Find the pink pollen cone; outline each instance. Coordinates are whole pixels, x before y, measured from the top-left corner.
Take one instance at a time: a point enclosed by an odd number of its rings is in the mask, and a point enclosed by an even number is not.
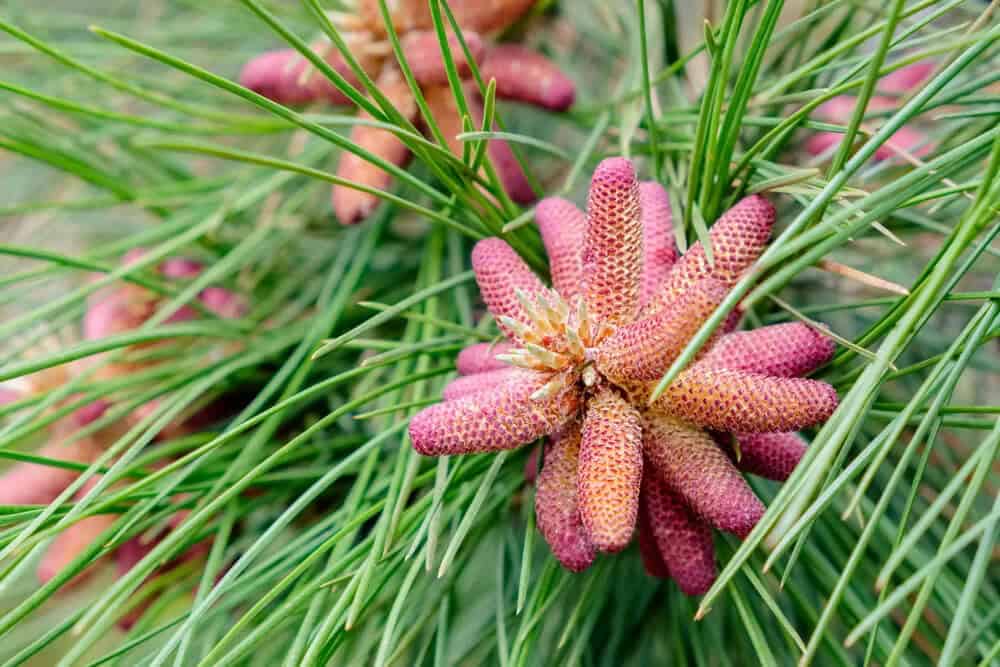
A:
[[[503,342],[496,343],[480,343],[471,345],[463,349],[458,355],[456,361],[456,368],[461,375],[468,375],[507,368],[511,367],[507,363],[499,360],[495,356],[507,353],[515,347],[511,343]]]
[[[550,60],[536,51],[518,44],[502,44],[492,48],[487,52],[486,59],[482,67],[483,81],[496,80],[496,93],[498,97],[520,101],[556,111],[563,111],[572,106],[575,98],[575,87],[573,82]]]

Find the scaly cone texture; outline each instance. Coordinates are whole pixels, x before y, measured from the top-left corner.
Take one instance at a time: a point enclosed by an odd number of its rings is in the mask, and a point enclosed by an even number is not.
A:
[[[590,313],[598,320],[616,327],[633,320],[637,311],[642,272],[642,244],[643,238],[638,185],[632,164],[624,158],[612,158],[603,161],[594,173],[588,198],[587,227],[583,248],[584,282],[584,301]]]
[[[583,262],[579,250],[582,246],[586,231],[586,217],[572,202],[558,197],[549,197],[542,200],[536,207],[535,216],[549,261],[553,288],[565,299],[571,299],[579,294],[583,279]]]
[[[870,113],[880,111],[894,111],[899,107],[896,99],[885,94],[900,96],[909,93],[934,71],[934,63],[922,61],[898,69],[882,78],[878,84],[878,91],[884,94],[871,97],[866,111]],[[894,133],[887,141],[875,151],[874,160],[880,161],[895,157],[901,150],[920,158],[934,151],[934,145],[924,132],[909,126],[904,126]],[[834,98],[819,107],[816,111],[818,117],[827,121],[846,125],[852,117],[858,99],[854,96],[842,95]],[[816,132],[805,141],[805,150],[812,155],[822,155],[830,152],[841,143],[843,136],[840,132]]]
[[[79,430],[101,418],[111,405],[107,399],[99,399],[56,421],[48,431],[49,441],[38,450],[41,456],[57,460],[89,465],[98,459],[106,448],[157,407],[158,399],[146,403],[121,419],[81,437]],[[132,283],[123,282],[103,288],[91,296],[81,327],[84,340],[94,340],[130,331],[143,325],[168,299]],[[45,505],[53,501],[79,478],[78,471],[37,463],[20,463],[7,468],[0,477],[0,505]],[[113,513],[84,517],[56,537],[45,552],[36,574],[42,583],[49,581],[71,563],[118,518]],[[70,381],[74,375],[99,365],[92,377],[113,379],[134,371],[150,367],[157,362],[129,363],[99,355],[42,371],[27,377],[26,394],[43,394]],[[247,306],[239,296],[223,287],[207,287],[197,297],[202,306],[219,317],[237,318],[246,315]],[[167,280],[191,280],[204,269],[200,263],[184,258],[169,258],[154,269]],[[168,424],[157,434],[157,438],[172,438],[189,432],[192,423],[211,415],[218,419],[219,407],[211,405],[193,415],[180,417]],[[195,309],[185,306],[166,321],[182,321],[200,316]],[[79,501],[98,482],[99,477],[90,477],[74,497]],[[123,259],[123,264],[132,264],[145,255],[144,249],[133,249]],[[82,581],[91,572],[90,568],[74,576],[68,586]],[[22,394],[16,393],[7,398],[17,400]],[[64,402],[74,402],[78,396],[71,396]]]
[[[498,343],[484,343],[472,345],[462,350],[456,360],[456,366],[459,374],[466,375],[502,369],[510,366],[496,357],[505,354],[516,348],[512,343],[500,342]]]
[[[472,59],[477,62],[484,82],[496,81],[496,97],[523,102],[554,111],[566,111],[575,101],[575,84],[542,54],[518,44],[488,44],[483,36],[495,34],[516,22],[534,5],[536,0],[453,0],[449,3]],[[463,144],[455,138],[463,129],[461,115],[452,97],[438,37],[427,0],[400,0],[388,3],[389,16],[411,70],[451,151],[461,157]],[[387,37],[387,30],[378,0],[360,0],[352,13],[337,13],[333,18],[358,64],[403,115],[414,121],[417,111]],[[263,53],[246,64],[238,79],[243,86],[282,104],[295,105],[319,102],[346,104],[350,100],[296,50],[288,49]],[[518,204],[534,201],[535,195],[507,143],[495,138],[489,142],[488,153],[505,191]],[[394,134],[361,123],[353,128],[351,139],[367,151],[395,165],[405,165],[410,151]],[[332,207],[341,224],[354,224],[368,217],[380,201],[377,194],[337,185],[332,190]],[[390,175],[362,158],[345,151],[336,174],[353,183],[384,192],[392,185]],[[353,87],[359,90],[359,81],[333,44],[318,42],[310,47]],[[459,76],[471,83],[471,66],[459,40],[448,24],[447,44]],[[481,124],[482,111],[477,88],[465,87],[474,123]],[[446,105],[444,95],[452,99]]]
[[[646,517],[649,535],[656,554],[667,571],[663,574],[657,569],[649,573],[660,578],[672,577],[683,592],[689,595],[700,595],[706,592],[715,579],[716,571],[711,529],[692,512],[683,497],[673,491],[653,470],[644,475],[642,485],[642,510]]]
[[[805,442],[793,431],[822,423],[837,406],[837,395],[827,383],[800,378],[830,360],[834,346],[818,332],[798,322],[711,337],[694,362],[650,405],[652,388],[765,247],[775,217],[773,206],[760,195],[742,199],[712,226],[714,265],[698,243],[679,259],[672,244],[668,198],[660,186],[639,184],[629,161],[614,157],[601,163],[594,173],[586,216],[565,199],[547,199],[537,206],[538,221],[551,262],[554,289],[546,288],[509,246],[499,239],[483,239],[473,250],[472,264],[486,305],[509,341],[502,353],[484,343],[471,346],[458,355],[460,377],[445,388],[445,402],[420,411],[410,422],[410,435],[416,451],[429,456],[508,450],[549,434],[536,494],[537,524],[558,560],[574,572],[586,568],[598,553],[625,549],[638,524],[642,558],[652,576],[673,577],[685,594],[702,594],[715,579],[712,527],[745,537],[765,511],[740,470],[783,480],[802,456]]]
[[[582,523],[577,485],[581,440],[582,435],[579,423],[573,422],[551,436],[549,446],[545,450],[544,466],[537,479],[537,490],[536,515],[538,528],[561,562],[570,570],[581,571],[590,566],[596,555],[596,549]]]
[[[739,468],[747,472],[772,480],[783,481],[789,477],[805,453],[806,443],[798,433],[750,433],[736,434],[737,447],[732,456]]]
[[[661,289],[677,258],[669,196],[665,188],[657,182],[647,181],[639,184],[640,211],[642,216],[643,250],[643,259],[640,296],[640,307],[644,307]]]
[[[639,487],[642,475],[642,434],[639,412],[615,389],[605,384],[588,401],[583,423],[578,480],[581,514],[587,532],[593,542],[600,550],[608,552],[621,551],[630,542],[638,513],[639,499]]]

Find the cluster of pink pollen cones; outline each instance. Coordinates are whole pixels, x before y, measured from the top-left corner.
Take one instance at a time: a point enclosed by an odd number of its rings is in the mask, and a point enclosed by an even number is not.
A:
[[[96,428],[88,428],[107,413],[113,404],[104,398],[86,404],[54,422],[47,434],[47,441],[37,453],[46,458],[87,465],[94,463],[113,443],[159,408],[159,398],[145,403],[120,419]],[[122,282],[97,291],[89,299],[81,326],[82,339],[97,340],[136,329],[150,319],[165,301],[161,296],[137,284]],[[56,389],[81,373],[87,373],[90,381],[109,381],[152,368],[156,362],[138,361],[101,355],[85,358],[67,365],[50,368],[29,376],[16,388],[0,387],[0,404],[11,403]],[[78,470],[34,463],[18,463],[0,475],[0,506],[46,505],[55,500],[80,477]],[[118,514],[98,514],[81,519],[56,536],[46,550],[37,569],[38,581],[45,583],[60,575],[78,556],[107,531],[118,518]],[[124,576],[163,536],[186,518],[188,510],[179,508],[155,535],[136,535],[113,552],[118,574]],[[246,315],[246,303],[237,295],[224,287],[212,286],[204,289],[197,298],[205,309],[222,318],[238,318]],[[200,411],[178,417],[157,433],[157,440],[168,440],[189,434],[218,418],[221,405],[210,405]],[[202,263],[189,259],[179,257],[166,259],[156,268],[161,278],[172,281],[193,279],[203,271]],[[195,545],[179,558],[163,566],[156,576],[185,562],[204,556],[210,545],[210,539]],[[125,629],[134,624],[153,600],[149,599],[133,608],[118,621]],[[167,323],[190,321],[199,315],[191,306],[183,306],[167,319]],[[100,480],[100,474],[89,478],[73,495],[77,500],[87,495]],[[65,587],[75,587],[90,577],[96,568],[89,567],[67,581]],[[145,254],[145,250],[137,247],[125,255],[123,263],[132,264]],[[82,396],[70,397],[54,409],[79,402]],[[179,495],[172,500],[181,506],[186,499]]]
[[[552,61],[530,48],[514,43],[493,44],[490,38],[519,20],[536,4],[534,0],[453,0],[449,5],[462,32],[462,38],[484,82],[495,81],[497,98],[519,101],[553,111],[564,111],[573,104],[576,86]],[[456,136],[466,130],[450,84],[429,4],[426,0],[403,0],[391,4],[391,19],[407,61],[429,111],[453,154],[462,157],[464,145]],[[420,115],[414,96],[386,40],[386,28],[377,0],[359,0],[354,13],[335,16],[353,57],[392,105],[409,121],[427,123]],[[323,102],[342,106],[351,100],[293,48],[266,52],[247,63],[240,76],[240,84],[278,103],[293,105]],[[504,140],[489,140],[487,152],[500,181],[511,200],[521,204],[533,202],[536,196],[509,145]],[[363,123],[354,126],[350,139],[363,149],[392,164],[402,166],[410,159],[410,151],[399,137],[388,131]],[[369,217],[379,202],[377,194],[338,184],[332,188],[332,205],[338,221],[352,225]],[[391,175],[357,154],[343,153],[336,174],[348,182],[384,192],[391,184]],[[463,79],[467,103],[476,129],[482,125],[483,107],[466,53],[454,32],[448,36],[448,47],[459,76]],[[332,44],[320,41],[311,47],[356,90],[361,85],[356,74]],[[360,112],[359,121],[373,121],[368,112]]]
[[[552,286],[547,288],[503,239],[491,238],[478,242],[471,259],[483,300],[507,340],[470,346],[457,357],[458,378],[445,387],[443,400],[412,417],[409,431],[415,450],[428,456],[493,452],[521,447],[547,435],[535,500],[538,527],[558,560],[570,570],[583,571],[599,553],[625,550],[638,529],[640,551],[650,575],[673,578],[687,595],[704,594],[716,577],[712,527],[744,538],[766,509],[744,479],[743,472],[778,480],[787,479],[807,446],[796,431],[825,422],[837,406],[838,396],[830,384],[802,377],[827,362],[834,352],[833,342],[806,324],[794,322],[735,332],[738,317],[733,316],[654,402],[651,391],[689,341],[767,245],[776,210],[762,195],[747,196],[719,218],[710,231],[714,263],[699,242],[678,258],[667,191],[655,182],[639,183],[630,160],[609,157],[593,173],[586,214],[565,199],[547,198],[537,205],[536,217],[550,262]]]

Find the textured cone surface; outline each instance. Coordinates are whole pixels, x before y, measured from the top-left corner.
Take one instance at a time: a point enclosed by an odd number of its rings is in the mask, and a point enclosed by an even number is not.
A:
[[[656,380],[666,371],[700,327],[725,297],[727,290],[722,284],[710,277],[699,282],[678,296],[670,307],[654,315],[621,327],[598,347],[594,356],[598,369],[607,377],[618,383],[629,385]]]
[[[586,216],[574,203],[559,197],[548,197],[539,202],[535,211],[535,215],[549,261],[550,271],[554,289],[567,301],[578,295],[583,281],[583,248],[586,231]]]
[[[769,479],[783,481],[789,477],[805,453],[807,445],[803,438],[796,433],[777,433],[737,434],[739,449],[739,457],[736,464],[743,471]]]
[[[650,522],[645,488],[646,484],[646,479],[649,474],[648,469],[644,467],[638,522],[638,546],[643,565],[648,575],[656,578],[665,579],[670,578],[670,573],[662,557]]]
[[[479,392],[494,389],[507,382],[523,378],[524,374],[520,368],[509,367],[457,378],[446,385],[442,393],[443,400],[449,401]]]
[[[601,551],[613,552],[623,550],[631,539],[636,525],[642,469],[641,427],[639,413],[613,389],[605,387],[589,400],[585,413],[580,454],[578,485],[582,520],[591,540]]]
[[[655,474],[647,474],[644,478],[642,491],[643,509],[648,518],[654,545],[668,572],[676,581],[683,592],[688,595],[702,595],[710,588],[716,577],[714,546],[710,527],[698,518],[687,506],[681,496],[674,492]]]
[[[584,296],[589,312],[597,320],[613,326],[620,326],[631,322],[635,317],[638,307],[642,259],[642,228],[639,213],[638,184],[632,164],[624,158],[608,158],[601,162],[594,172],[588,197],[587,226],[584,253]]]
[[[370,126],[360,124],[354,126],[351,133],[351,140],[362,148],[392,164],[403,166],[410,157],[409,150],[403,142],[391,132]],[[355,224],[367,218],[380,202],[376,195],[340,185],[334,185],[332,189],[332,202],[335,214],[342,224]],[[391,186],[392,178],[390,174],[359,156],[344,150],[337,168],[337,176],[350,182],[380,190],[386,190]],[[409,118],[416,116],[416,106],[409,89],[399,72],[395,70],[386,70],[376,84],[400,113]],[[360,112],[359,119],[373,120],[371,116],[365,112]]]
[[[436,31],[411,31],[401,38],[401,45],[409,66],[419,84],[423,86],[444,85],[448,83],[447,71]],[[449,29],[448,45],[459,76],[466,77],[471,71],[460,42]],[[480,59],[484,51],[484,47],[481,37],[474,32],[468,31],[462,34],[475,61]]]
[[[832,386],[818,381],[795,378],[781,378],[715,368],[702,362],[698,362],[680,375],[654,404],[654,410],[676,415],[700,426],[719,431],[760,433],[793,431],[822,423],[834,412],[838,401],[836,393]]]
[[[767,243],[775,218],[775,207],[761,195],[752,195],[743,199],[722,215],[712,227],[710,232],[714,261],[714,266],[709,262],[702,244],[697,242],[677,261],[669,275],[665,286],[651,302],[649,308],[653,313],[663,308],[681,292],[705,277],[713,276],[728,286],[733,286],[747,269],[757,260]]]
[[[764,512],[764,507],[726,455],[705,431],[670,417],[646,413],[643,425],[643,449],[648,460],[664,482],[682,497],[690,508],[700,517],[720,529],[745,538]]]
[[[558,433],[552,436],[544,453],[543,467],[537,479],[535,506],[538,527],[555,556],[567,569],[578,572],[584,570],[593,562],[596,551],[583,527],[578,501],[577,478],[581,432],[579,422],[572,422]]]
[[[721,338],[704,357],[704,363],[727,369],[783,377],[796,377],[808,374],[831,359],[835,348],[833,341],[803,323],[795,322],[769,326],[749,331],[731,333]]]
[[[548,293],[546,289],[539,279],[507,243],[497,238],[488,238],[478,242],[472,252],[472,265],[482,298],[490,312],[505,335],[512,340],[517,340],[516,336],[499,320],[502,315],[526,324],[530,322],[517,297],[516,291],[520,290],[530,297]]]
[[[643,234],[643,262],[640,295],[640,305],[644,306],[653,298],[662,287],[672,267],[677,259],[677,255],[668,193],[659,183],[647,181],[639,184],[640,209]]]
[[[496,343],[481,343],[472,345],[465,348],[460,352],[456,360],[456,368],[461,375],[468,375],[507,368],[511,366],[495,357],[500,354],[506,354],[515,347],[511,344],[504,342]]]
[[[546,384],[551,375],[532,371],[523,371],[521,380],[508,382],[491,391],[481,392],[428,407],[413,417],[408,428],[416,452],[424,455],[435,456],[497,451],[516,448],[552,432],[568,420],[579,407],[579,396],[573,389],[539,400],[530,399],[532,394]]]
[[[572,81],[550,60],[536,51],[518,44],[504,44],[489,49],[482,67],[482,77],[484,81],[496,80],[496,97],[516,100],[557,111],[567,110],[572,104],[575,97],[575,87]]]

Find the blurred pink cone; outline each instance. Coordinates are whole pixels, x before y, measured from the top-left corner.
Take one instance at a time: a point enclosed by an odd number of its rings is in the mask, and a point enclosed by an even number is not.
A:
[[[47,583],[59,574],[99,538],[119,517],[115,514],[102,514],[85,518],[73,524],[55,538],[48,548],[37,570],[37,577],[42,584]],[[64,587],[72,587],[81,583],[93,573],[94,564],[75,575]],[[92,477],[75,496],[78,501],[99,481],[99,477]]]
[[[50,503],[78,477],[79,473],[75,470],[34,463],[17,463],[5,470],[0,479],[0,505],[45,505]],[[102,450],[94,441],[87,437],[65,445],[58,442],[49,444],[39,450],[38,455],[62,461],[89,464],[99,456]]]
[[[496,80],[496,97],[521,101],[552,110],[561,111],[568,109],[573,104],[575,97],[575,84],[554,63],[540,53],[519,44],[503,44],[491,48],[487,53],[482,69],[483,81]]]

